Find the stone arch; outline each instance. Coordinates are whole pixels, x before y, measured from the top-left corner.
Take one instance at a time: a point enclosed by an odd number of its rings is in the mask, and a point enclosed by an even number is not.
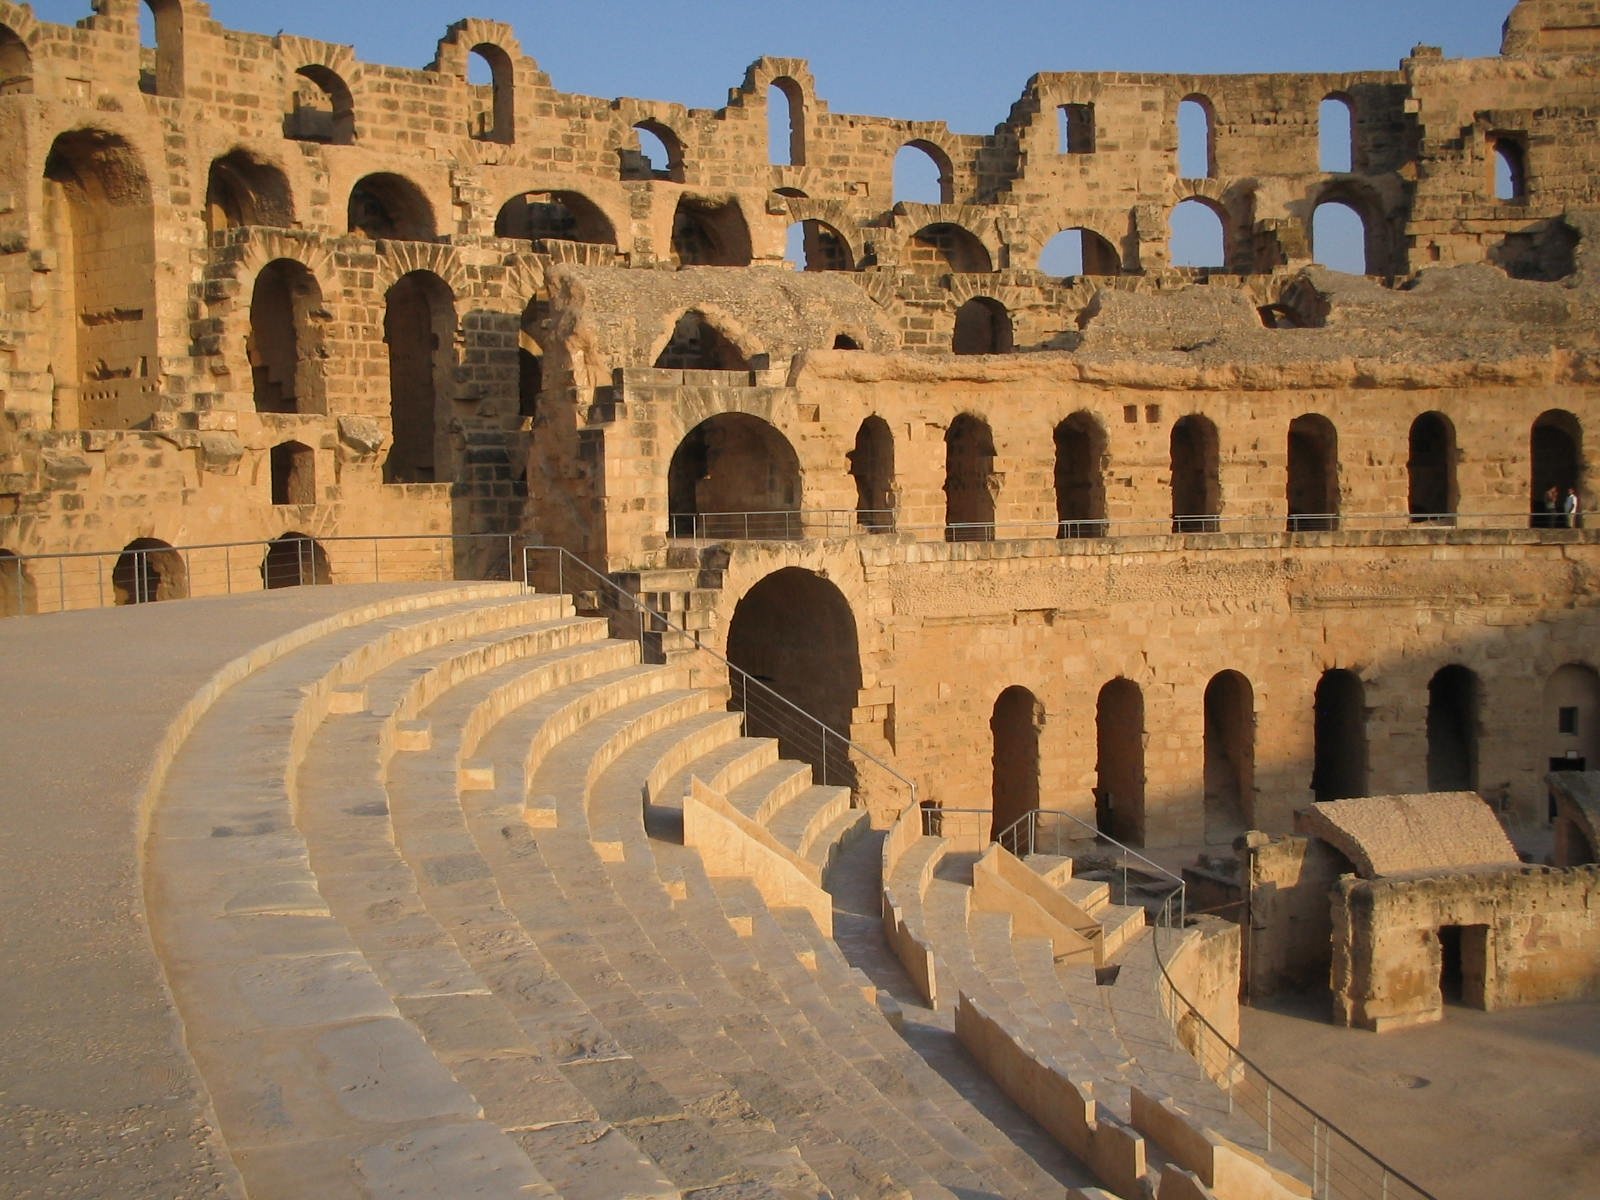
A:
[[[0,24],[0,95],[26,94],[33,92],[33,78],[32,55],[28,44],[20,34],[9,25]]]
[[[437,235],[435,216],[432,206],[423,192],[414,182],[398,174],[381,172],[364,176],[352,187],[347,208],[347,230],[370,238],[408,241],[434,241]]]
[[[500,208],[495,221],[495,236],[533,241],[567,241],[616,246],[617,242],[615,223],[598,205],[582,193],[568,190],[547,190],[520,193],[510,198]]]
[[[222,230],[244,226],[291,227],[294,223],[294,210],[288,178],[280,167],[243,148],[236,148],[212,161],[209,171],[205,204],[205,222],[208,233],[213,235]]]
[[[1099,419],[1087,411],[1078,411],[1060,422],[1054,429],[1054,486],[1058,524],[1058,538],[1103,537],[1107,530],[1104,478],[1109,455],[1107,434]]]
[[[1013,326],[1010,314],[1002,303],[989,296],[975,296],[964,303],[956,310],[952,344],[953,353],[959,355],[1008,354],[1013,348]]]
[[[276,413],[322,413],[326,411],[323,370],[322,291],[314,274],[300,261],[280,257],[271,261],[257,274],[252,291],[246,352],[251,371],[253,399],[256,411]]]
[[[1329,205],[1341,205],[1358,219],[1361,227],[1362,273],[1370,275],[1391,275],[1397,268],[1393,236],[1384,215],[1384,204],[1380,195],[1365,181],[1346,177],[1330,183],[1318,191],[1311,204],[1308,237],[1313,253],[1317,254],[1317,214]]]
[[[1440,668],[1428,684],[1426,789],[1431,792],[1478,790],[1478,751],[1481,717],[1481,684],[1475,672],[1457,663]]]
[[[1204,691],[1204,763],[1203,770],[1205,842],[1228,842],[1255,825],[1254,799],[1255,717],[1253,690],[1247,677],[1236,671],[1225,670],[1212,677]]]
[[[1348,669],[1337,668],[1324,671],[1314,695],[1314,749],[1311,787],[1317,802],[1364,796],[1369,793],[1368,766],[1367,721],[1364,684],[1358,674]]]
[[[1519,203],[1527,201],[1529,194],[1526,147],[1523,139],[1516,135],[1498,133],[1490,135],[1487,143],[1489,171],[1488,186],[1490,193],[1501,202]]]
[[[1337,429],[1327,417],[1315,412],[1293,417],[1288,430],[1286,492],[1289,533],[1334,530],[1339,527],[1340,497]]]
[[[798,222],[800,229],[800,243],[802,260],[799,266],[805,271],[852,271],[856,269],[856,258],[848,238],[837,226],[818,218],[808,218]]]
[[[1583,452],[1581,424],[1572,412],[1552,409],[1543,413],[1534,421],[1530,431],[1530,497],[1533,527],[1564,527],[1566,523],[1560,504],[1568,488],[1576,489],[1581,497],[1584,490],[1586,473]],[[1551,488],[1555,493],[1553,505],[1549,495]]]
[[[653,366],[663,369],[692,370],[748,371],[752,368],[745,350],[700,309],[688,309],[676,317],[653,361]]]
[[[1216,112],[1211,98],[1199,93],[1191,93],[1180,100],[1176,115],[1178,131],[1178,172],[1181,177],[1190,179],[1213,178],[1217,173],[1216,148]]]
[[[351,91],[343,76],[331,66],[323,63],[307,63],[295,69],[292,77],[294,85],[283,125],[285,136],[291,139],[331,145],[350,145],[356,138],[354,103]]]
[[[146,419],[155,411],[158,387],[152,381],[158,374],[154,224],[150,182],[136,151],[122,135],[97,128],[78,128],[58,135],[45,158],[43,218],[57,256],[53,315],[59,424],[65,428],[128,428]]]
[[[515,140],[516,91],[514,66],[511,55],[498,43],[484,40],[470,46],[467,57],[468,64],[474,56],[486,65],[491,79],[486,85],[472,82],[468,71],[463,71],[463,79],[467,82],[469,103],[467,122],[469,136],[476,140],[510,144]]]
[[[311,505],[316,504],[315,451],[300,441],[288,440],[273,446],[269,454],[271,501],[273,505]]]
[[[8,548],[0,547],[0,617],[26,615],[37,611],[37,596],[35,583],[24,559]]]
[[[1555,669],[1546,681],[1539,724],[1544,758],[1538,765],[1540,775],[1548,770],[1600,770],[1600,672],[1587,662],[1570,662]]]
[[[1443,413],[1432,411],[1419,415],[1411,425],[1408,441],[1408,510],[1412,523],[1454,524],[1459,498],[1456,470],[1458,456],[1454,425]]]
[[[940,221],[920,228],[906,241],[901,260],[908,268],[953,273],[988,273],[993,271],[993,261],[989,251],[980,238],[969,230],[952,222]]]
[[[684,195],[679,199],[674,215],[671,239],[673,256],[680,266],[748,266],[752,259],[752,247],[748,223],[737,200],[733,198],[718,200],[700,196]]]
[[[991,840],[996,840],[1016,822],[1040,807],[1040,734],[1045,722],[1044,708],[1031,691],[1021,686],[1010,686],[996,700],[989,722],[992,748],[991,769]]]
[[[1109,276],[1121,274],[1123,268],[1120,255],[1112,241],[1087,226],[1074,226],[1063,229],[1054,235],[1041,251],[1038,261],[1038,269],[1045,274],[1060,278],[1072,278],[1082,276]]]
[[[738,673],[733,673],[729,710],[746,712],[747,735],[777,737],[780,756],[811,763],[814,781],[834,786],[854,786],[856,778],[845,747],[862,682],[857,622],[847,597],[826,577],[800,567],[785,567],[762,578],[738,600],[728,626],[727,655],[729,662],[829,729],[828,736],[758,689],[747,689]]]
[[[1318,118],[1319,148],[1319,169],[1326,174],[1345,174],[1354,171],[1357,163],[1355,101],[1347,92],[1335,91],[1324,96],[1319,106]]]
[[[183,0],[142,0],[153,17],[155,42],[151,68],[145,69],[143,49],[141,45],[139,77],[139,90],[147,94],[166,97],[181,97],[184,93],[184,44],[186,19]]]
[[[270,590],[294,586],[327,585],[333,582],[328,556],[320,543],[308,535],[294,530],[283,534],[269,543],[261,564],[260,571],[264,588]]]
[[[887,422],[880,416],[873,414],[864,419],[857,431],[853,449],[848,453],[849,472],[856,485],[856,520],[858,525],[869,531],[885,531],[894,528],[895,451],[893,435]]]
[[[658,120],[651,118],[634,123],[632,127],[637,142],[636,146],[618,148],[621,167],[620,178],[625,181],[654,179],[683,182],[685,174],[684,149],[681,138],[670,126]],[[663,161],[657,164],[643,135],[648,135],[659,147],[659,154]]]
[[[449,479],[448,421],[455,363],[456,310],[454,293],[447,282],[429,270],[413,270],[402,276],[385,293],[384,337],[388,350],[391,438],[383,469],[384,483],[420,483]]]
[[[1170,441],[1170,458],[1172,517],[1172,532],[1177,533],[1217,532],[1220,528],[1221,501],[1219,436],[1215,424],[1202,414],[1189,414],[1178,420],[1172,430]]]
[[[674,449],[668,468],[669,537],[785,539],[798,536],[802,479],[798,455],[782,432],[762,418],[748,413],[730,412],[714,415],[690,429]]]
[[[1142,845],[1145,833],[1145,705],[1141,687],[1127,677],[1118,677],[1101,687],[1096,704],[1096,785],[1094,789],[1097,827],[1101,833],[1129,846]]]
[[[769,162],[775,165],[802,166],[806,160],[806,100],[804,90],[796,80],[784,74],[770,81],[767,94],[769,109]],[[781,129],[774,123],[776,119],[771,110],[774,94],[782,99],[786,118]]]
[[[893,200],[897,202],[908,200],[912,202],[950,204],[954,202],[954,173],[951,159],[947,151],[936,143],[924,138],[915,138],[901,145],[897,151],[893,170],[894,180],[892,191]],[[911,197],[904,194],[904,165],[916,161],[907,158],[908,151],[920,154],[930,160],[937,175],[936,189],[938,194],[936,201],[931,198]]]
[[[996,452],[992,431],[985,420],[971,413],[962,413],[952,422],[945,435],[946,459],[944,489],[946,498],[945,540],[949,542],[995,540],[996,497],[999,483],[994,467]]]
[[[1209,196],[1196,194],[1183,197],[1174,206],[1169,215],[1169,256],[1174,266],[1211,270],[1225,270],[1231,261],[1233,242],[1230,214],[1222,201]]]
[[[113,566],[112,575],[114,602],[118,606],[183,598],[188,596],[188,578],[184,560],[169,543],[152,537],[139,537],[125,546]]]

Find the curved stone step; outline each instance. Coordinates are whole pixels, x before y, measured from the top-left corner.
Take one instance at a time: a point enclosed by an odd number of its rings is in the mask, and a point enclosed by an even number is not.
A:
[[[724,794],[730,805],[756,823],[766,825],[777,810],[792,800],[812,784],[812,776],[810,764],[786,759],[780,759],[759,771],[749,778],[726,790]]]

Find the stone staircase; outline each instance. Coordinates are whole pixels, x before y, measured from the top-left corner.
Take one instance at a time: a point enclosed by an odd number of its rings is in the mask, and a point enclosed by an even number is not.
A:
[[[179,742],[154,802],[144,870],[154,941],[227,1151],[251,1196],[498,1195],[593,1197],[1046,1197],[1089,1181],[1066,1156],[1024,1151],[968,1098],[962,1079],[930,1065],[893,1028],[894,1009],[802,910],[769,906],[748,880],[709,877],[699,855],[681,845],[682,797],[692,777],[721,790],[734,808],[824,875],[838,846],[864,827],[846,792],[813,784],[806,766],[780,761],[772,741],[744,738],[722,692],[689,686],[679,667],[641,664],[637,642],[611,640],[603,620],[575,616],[570,600],[475,584],[256,651],[233,686],[215,688]]]

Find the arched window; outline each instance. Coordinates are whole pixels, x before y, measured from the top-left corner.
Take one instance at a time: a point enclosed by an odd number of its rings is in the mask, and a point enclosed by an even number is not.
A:
[[[1563,528],[1569,525],[1564,506],[1568,490],[1572,490],[1581,498],[1585,483],[1581,425],[1573,414],[1564,410],[1549,410],[1538,417],[1533,424],[1530,436],[1530,480],[1532,528]]]
[[[515,113],[514,73],[510,57],[502,48],[491,43],[483,43],[473,47],[468,57],[468,83],[470,102],[467,133],[474,139],[508,144],[514,141]]]
[[[928,204],[952,203],[954,196],[953,172],[948,158],[940,148],[929,142],[918,140],[903,145],[897,152],[893,167],[893,201]]]
[[[673,452],[668,473],[669,536],[734,539],[792,539],[803,535],[799,515],[801,488],[799,460],[792,446],[779,430],[759,417],[741,413],[719,413],[690,430]]]
[[[1002,304],[990,297],[974,297],[963,304],[956,312],[952,345],[953,352],[958,355],[972,355],[1009,353],[1013,347],[1013,329],[1010,315]]]
[[[987,273],[993,270],[990,254],[980,239],[965,228],[951,223],[938,223],[919,229],[908,242],[904,258],[906,265],[914,269],[936,272],[971,273]]]
[[[1102,424],[1088,412],[1077,412],[1058,424],[1054,431],[1055,462],[1054,476],[1059,538],[1102,537],[1107,529],[1104,478],[1107,438]]]
[[[738,346],[723,334],[702,314],[695,310],[688,310],[677,319],[672,335],[653,365],[657,368],[675,370],[749,371],[750,364]]]
[[[1350,173],[1354,168],[1354,109],[1349,97],[1341,95],[1330,95],[1321,102],[1319,116],[1319,155],[1320,169],[1326,173]]]
[[[1040,732],[1044,724],[1044,709],[1032,692],[1022,686],[1012,686],[1002,692],[994,705],[990,721],[992,751],[991,766],[991,794],[992,814],[990,838],[995,841],[1015,823],[1040,806]]]
[[[1062,104],[1057,107],[1058,135],[1058,154],[1093,154],[1096,148],[1095,107],[1092,103],[1079,104]]]
[[[621,180],[643,180],[656,179],[683,182],[684,168],[682,143],[675,133],[665,125],[652,119],[634,125],[635,146],[623,148],[619,153],[621,164]]]
[[[1070,228],[1055,234],[1041,253],[1038,265],[1042,273],[1059,278],[1116,275],[1122,271],[1120,258],[1114,246],[1108,241],[1093,231],[1081,228]]]
[[[1319,202],[1314,209],[1312,223],[1312,248],[1314,261],[1333,270],[1359,275],[1372,273],[1374,265],[1369,262],[1369,238],[1365,217],[1353,206],[1337,199]]]
[[[1494,198],[1504,202],[1520,202],[1526,200],[1528,194],[1527,187],[1526,154],[1522,141],[1507,135],[1498,135],[1491,140]]]
[[[883,418],[873,414],[864,420],[858,430],[853,449],[848,455],[849,471],[855,482],[857,498],[857,524],[866,530],[874,532],[890,530],[894,525],[894,446],[892,432]]]
[[[183,559],[169,543],[153,538],[141,537],[127,544],[113,566],[112,577],[115,604],[119,606],[183,598],[188,595],[187,573]]]
[[[211,162],[206,197],[206,225],[208,233],[243,226],[290,227],[294,222],[288,179],[277,166],[263,162],[245,150],[235,150]]]
[[[1169,220],[1171,261],[1173,266],[1214,269],[1226,267],[1227,246],[1223,214],[1207,200],[1186,199],[1175,206]]]
[[[1205,839],[1207,843],[1228,842],[1254,825],[1254,763],[1255,723],[1253,691],[1247,677],[1231,669],[1213,676],[1204,693],[1204,766],[1203,770]]]
[[[1105,684],[1098,694],[1096,708],[1096,785],[1094,790],[1097,828],[1102,833],[1126,845],[1141,846],[1145,835],[1145,706],[1141,688],[1131,680],[1119,677]]]
[[[180,97],[183,93],[183,21],[182,0],[145,0],[140,9],[140,56],[139,89],[147,94],[169,97]]]
[[[23,94],[33,92],[31,56],[27,46],[13,30],[5,26],[0,26],[0,95]]]
[[[260,567],[263,585],[266,589],[331,584],[332,576],[326,551],[316,540],[303,533],[291,531],[284,534],[270,543]]]
[[[742,212],[733,201],[719,202],[691,196],[682,196],[675,211],[672,235],[672,250],[680,266],[749,266],[752,256],[750,233]]]
[[[991,431],[986,421],[970,414],[961,414],[950,426],[945,437],[946,461],[944,490],[946,494],[946,541],[989,541],[995,538],[995,504],[998,481],[993,469],[996,452]]]
[[[326,144],[349,145],[355,140],[353,99],[349,88],[339,75],[323,65],[310,64],[299,68],[295,74],[290,110],[285,116],[284,133],[287,138]]]
[[[270,454],[271,493],[273,505],[314,505],[317,501],[315,474],[315,453],[312,448],[297,441],[286,441],[272,447]]]
[[[264,267],[255,280],[250,309],[250,330],[246,350],[251,369],[255,411],[274,413],[325,413],[321,324],[324,318],[320,288],[314,276],[301,262],[278,258]]]
[[[1182,417],[1175,425],[1170,438],[1170,460],[1172,503],[1172,532],[1177,533],[1202,533],[1219,531],[1220,498],[1219,442],[1216,426],[1201,414]]]
[[[385,299],[384,334],[388,352],[390,383],[391,443],[383,468],[384,483],[429,483],[449,476],[448,406],[453,393],[456,318],[454,298],[448,284],[428,271],[412,271],[391,286]]]
[[[1462,665],[1449,665],[1437,672],[1429,682],[1427,720],[1427,787],[1430,792],[1455,791],[1476,791],[1478,787],[1478,749],[1480,714],[1480,683],[1475,673]]]
[[[767,91],[769,147],[769,162],[775,165],[788,165],[799,166],[805,164],[805,106],[804,93],[796,81],[786,76],[773,80]]]
[[[1408,482],[1408,503],[1411,523],[1454,525],[1458,501],[1456,474],[1457,451],[1453,424],[1442,413],[1431,412],[1420,415],[1412,424],[1409,435]]]
[[[1314,761],[1311,787],[1316,801],[1324,801],[1368,795],[1368,759],[1364,687],[1357,673],[1344,668],[1325,671],[1316,689],[1314,704]]]
[[[568,191],[537,191],[515,195],[501,207],[496,219],[495,236],[533,241],[565,241],[607,245],[616,245],[616,237],[613,224],[600,208],[580,193]]]
[[[1340,508],[1337,433],[1331,421],[1319,414],[1304,414],[1291,420],[1288,436],[1286,495],[1289,533],[1338,529]]]
[[[1191,96],[1179,103],[1177,120],[1179,140],[1179,176],[1188,179],[1210,178],[1216,173],[1215,150],[1215,126],[1213,109],[1208,99],[1198,96]]]
[[[389,173],[378,173],[363,177],[353,186],[347,209],[349,231],[369,237],[405,241],[432,241],[436,236],[434,212],[426,197],[415,184],[401,176]]]

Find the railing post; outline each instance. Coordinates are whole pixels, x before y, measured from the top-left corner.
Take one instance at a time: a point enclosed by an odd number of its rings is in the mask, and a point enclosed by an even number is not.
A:
[[[1268,1081],[1265,1092],[1265,1120],[1266,1148],[1269,1153],[1273,1150],[1272,1109],[1272,1102],[1273,1090],[1272,1085]]]
[[[374,572],[373,581],[375,584],[380,582],[381,570],[379,555],[380,551],[380,544],[377,537],[373,537],[372,542]]]

